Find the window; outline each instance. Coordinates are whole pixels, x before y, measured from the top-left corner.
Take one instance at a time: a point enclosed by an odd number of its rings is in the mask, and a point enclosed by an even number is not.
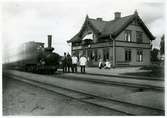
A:
[[[143,41],[143,33],[139,31],[136,31],[136,42],[138,43],[142,43]]]
[[[125,61],[131,61],[131,50],[130,49],[126,49],[125,52]]]
[[[94,49],[94,57],[95,61],[98,61],[97,50],[98,49]]]
[[[87,60],[92,61],[93,58],[92,53],[92,49],[88,49],[88,57],[89,59]]]
[[[102,54],[102,53],[99,48],[97,51],[97,61],[103,57]]]
[[[131,31],[130,30],[126,30],[125,33],[125,41],[131,42],[132,41],[131,38]]]
[[[72,50],[72,55],[76,55],[79,59],[79,51],[77,50],[73,51]]]
[[[140,48],[140,50],[137,50],[137,62],[142,62],[143,60],[143,52]]]
[[[85,52],[84,50],[80,50],[79,53],[79,59],[84,53],[85,55],[84,51]]]
[[[109,50],[110,49],[107,48],[103,49],[103,60],[106,61],[106,59],[109,59]]]

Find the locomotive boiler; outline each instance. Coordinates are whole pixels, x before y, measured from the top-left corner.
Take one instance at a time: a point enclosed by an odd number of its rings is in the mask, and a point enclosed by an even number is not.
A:
[[[31,41],[23,44],[22,47],[17,56],[18,56],[19,59],[15,62],[16,67],[20,69],[21,70],[30,72],[41,73],[53,73],[58,70],[60,58],[59,54],[53,52],[54,48],[52,46],[52,35],[48,35],[48,47],[45,48],[44,45],[44,43]]]

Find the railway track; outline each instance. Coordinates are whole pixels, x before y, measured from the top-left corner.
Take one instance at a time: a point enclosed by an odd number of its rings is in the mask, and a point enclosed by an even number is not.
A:
[[[70,80],[69,79],[77,81],[83,81],[95,83],[100,84],[114,85],[119,86],[124,86],[134,88],[139,88],[140,91],[147,90],[153,90],[160,91],[164,91],[164,87],[149,85],[149,83],[139,84],[140,83],[135,84],[137,83],[123,82],[124,81],[120,82],[116,81],[112,80],[112,79],[108,81],[109,80],[104,80],[95,78],[87,77],[77,76],[63,75],[63,77],[60,73],[59,75],[53,75],[53,77],[57,77],[65,79],[66,79]]]
[[[149,79],[151,78],[149,77],[144,77],[140,76],[138,77],[126,75],[109,75],[105,74],[91,73],[85,73],[88,75],[92,75],[104,77],[115,77],[127,79],[131,79],[135,80],[133,79],[139,80],[137,79],[143,80],[147,80],[160,81],[164,81],[164,78],[163,77],[159,77],[162,79],[154,78]],[[82,74],[82,73],[81,72],[81,74]]]
[[[31,80],[24,77],[22,77],[14,75],[5,75],[9,78],[15,79],[20,81],[25,82],[29,84],[34,85],[41,88],[46,89],[48,90],[62,95],[65,96],[87,103],[102,107],[112,110],[116,111],[123,115],[164,115],[164,110],[159,109],[155,108],[153,108],[145,106],[134,104],[109,98],[105,98],[101,96],[99,96],[92,94],[88,93],[78,90],[71,89],[64,87],[55,85],[48,82],[42,82],[38,80]]]

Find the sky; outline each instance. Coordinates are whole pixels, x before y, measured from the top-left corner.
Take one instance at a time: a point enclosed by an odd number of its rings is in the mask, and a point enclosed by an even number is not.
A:
[[[84,21],[87,14],[91,18],[95,18],[100,17],[107,21],[114,19],[114,12],[121,11],[121,16],[132,15],[136,9],[139,15],[142,19],[148,28],[157,39],[153,42],[153,47],[159,48],[160,37],[165,33],[165,0],[53,0],[36,0],[32,1],[24,0],[13,0],[11,1],[3,1],[1,5],[2,11],[2,42],[3,46],[2,50],[3,54],[3,57],[8,56],[13,54],[17,51],[17,47],[21,44],[28,41],[34,41],[43,42],[47,45],[47,35],[51,34],[53,37],[53,42],[52,44],[55,49],[55,51],[61,55],[65,52],[70,52],[70,44],[67,44],[67,40],[70,40],[80,29]]]

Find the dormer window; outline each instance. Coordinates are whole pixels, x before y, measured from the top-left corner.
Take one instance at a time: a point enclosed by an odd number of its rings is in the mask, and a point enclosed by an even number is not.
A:
[[[131,42],[132,40],[130,39],[132,39],[131,35],[131,31],[130,30],[126,30],[125,33],[125,38],[124,36],[125,40],[126,41]]]

